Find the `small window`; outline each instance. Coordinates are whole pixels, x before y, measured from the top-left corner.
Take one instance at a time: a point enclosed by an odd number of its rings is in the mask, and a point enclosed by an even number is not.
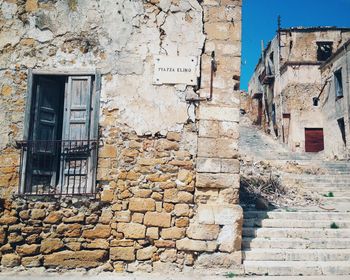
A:
[[[70,75],[29,75],[28,84],[28,96],[26,114],[26,122],[24,140],[19,142],[22,149],[21,158],[21,174],[20,193],[28,195],[53,195],[58,194],[62,195],[91,194],[95,192],[95,181],[97,150],[97,127],[98,100],[96,84],[100,80],[99,74],[86,76]]]
[[[319,105],[319,98],[317,97],[313,97],[313,106],[316,107]]]
[[[345,126],[344,118],[341,118],[337,120],[338,124],[341,134],[344,145],[346,146],[346,141]]]
[[[343,97],[343,88],[342,73],[341,68],[334,73],[335,86],[336,98],[337,100]]]
[[[328,59],[332,54],[333,48],[333,42],[317,42],[318,49],[317,50],[317,60],[320,61],[324,61]]]

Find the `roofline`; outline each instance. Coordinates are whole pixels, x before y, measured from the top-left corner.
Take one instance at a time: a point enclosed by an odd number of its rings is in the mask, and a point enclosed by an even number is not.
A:
[[[350,27],[346,27],[328,26],[319,26],[309,27],[305,27],[299,26],[301,27],[296,27],[284,28],[280,29],[280,32],[307,32],[324,31],[350,31]]]

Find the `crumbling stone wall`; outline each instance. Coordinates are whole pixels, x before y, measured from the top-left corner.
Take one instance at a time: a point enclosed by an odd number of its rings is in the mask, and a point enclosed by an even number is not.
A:
[[[239,163],[237,159],[239,104],[239,89],[241,42],[241,1],[205,1],[200,4],[196,0],[176,1],[74,1],[0,0],[0,91],[0,191],[3,202],[0,217],[1,264],[5,267],[15,266],[57,268],[95,268],[122,271],[169,269],[181,270],[186,267],[216,265],[229,267],[240,263],[240,248],[242,211],[238,205],[238,181]],[[52,198],[46,197],[27,198],[16,195],[18,186],[19,152],[15,149],[14,141],[22,138],[28,68],[67,71],[100,69],[102,76],[100,127],[101,146],[97,166],[97,194],[95,198],[79,197]],[[158,54],[201,57],[200,87],[181,85],[153,85],[153,56]],[[216,54],[218,70],[214,78],[214,96],[212,101],[195,101],[199,92],[201,97],[209,97],[210,77],[210,58],[213,50]]]

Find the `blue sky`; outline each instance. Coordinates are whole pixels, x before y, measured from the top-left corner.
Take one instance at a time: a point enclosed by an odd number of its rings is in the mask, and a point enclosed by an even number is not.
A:
[[[280,14],[282,21],[282,28],[297,26],[327,26],[350,27],[350,0],[259,0],[243,0],[243,22],[242,53],[242,66],[241,89],[247,89],[249,80],[258,61],[261,51],[261,40],[264,40],[265,45],[275,36],[277,28],[277,18]]]

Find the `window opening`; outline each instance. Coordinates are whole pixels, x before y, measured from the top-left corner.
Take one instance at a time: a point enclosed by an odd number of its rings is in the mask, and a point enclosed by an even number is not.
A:
[[[345,146],[346,146],[346,141],[345,126],[344,118],[341,118],[337,120],[339,128],[341,132],[342,139]]]
[[[336,99],[339,99],[343,97],[343,88],[342,73],[341,68],[334,73],[335,87],[336,95]]]
[[[94,76],[38,75],[34,75],[31,82],[33,86],[29,92],[31,103],[26,118],[29,123],[26,140],[19,142],[22,149],[21,158],[21,182],[20,193],[34,195],[45,195],[64,194],[69,195],[94,193],[94,185],[97,151],[97,135],[94,131],[96,121],[92,117],[92,113],[99,109],[93,101],[96,96]]]
[[[317,60],[320,61],[325,61],[332,55],[333,47],[333,42],[317,42],[318,49],[317,50]]]

